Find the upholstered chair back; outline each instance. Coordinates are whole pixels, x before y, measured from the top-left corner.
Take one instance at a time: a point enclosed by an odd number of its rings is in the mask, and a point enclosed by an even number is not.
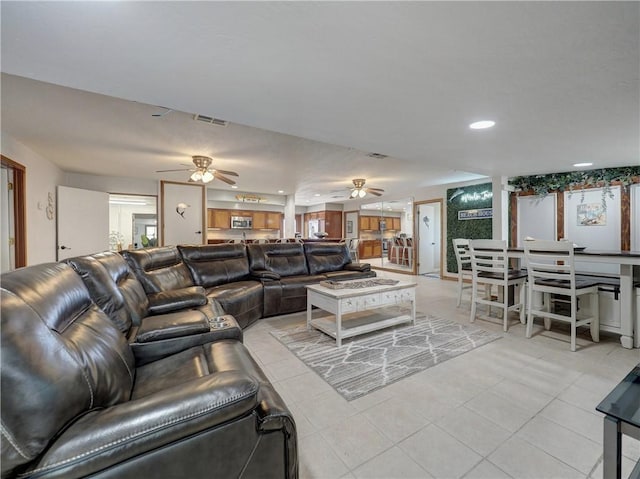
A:
[[[184,263],[176,246],[165,246],[163,247],[148,248],[137,250],[126,250],[121,253],[128,263],[136,276],[140,281],[147,294],[158,293],[190,287],[194,285],[188,268]]]
[[[148,315],[149,300],[141,284],[131,270],[128,264],[120,254],[113,252],[104,252],[88,256],[72,258],[65,260],[82,278],[89,290],[91,296],[98,306],[103,309],[125,335],[129,332],[132,324],[139,326],[142,319]]]
[[[312,275],[320,274],[331,271],[338,271],[343,269],[345,265],[351,262],[348,246],[344,243],[303,243],[304,251],[309,269],[309,273]]]
[[[178,249],[192,277],[194,283],[207,288],[229,283],[246,280],[250,277],[249,261],[245,245],[240,243],[234,244],[225,243],[213,245],[179,245]]]
[[[1,396],[2,442],[1,461],[2,477],[13,475],[13,471],[41,454],[51,440],[73,419],[92,409],[104,408],[130,399],[134,378],[134,359],[125,337],[101,309],[92,301],[87,288],[81,279],[67,263],[46,263],[21,269],[2,275],[0,292],[1,300]]]
[[[283,277],[289,276],[308,275],[309,272],[302,244],[298,243],[271,243],[269,244],[251,244],[247,245],[250,269],[253,271],[268,271],[273,272]]]

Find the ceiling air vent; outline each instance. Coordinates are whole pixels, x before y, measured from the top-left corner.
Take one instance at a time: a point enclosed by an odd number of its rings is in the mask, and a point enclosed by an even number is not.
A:
[[[379,159],[384,159],[388,157],[388,155],[372,152],[372,153],[367,154],[367,156],[372,158]]]
[[[225,127],[228,125],[228,121],[204,115],[199,114],[195,114],[194,116],[194,120],[212,124]]]

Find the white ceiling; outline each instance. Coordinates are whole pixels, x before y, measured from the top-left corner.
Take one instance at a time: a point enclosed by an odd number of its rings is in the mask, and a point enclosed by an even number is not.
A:
[[[411,196],[431,185],[497,175],[510,176],[573,170],[572,163],[590,161],[597,168],[640,164],[640,2],[17,2],[2,1],[2,128],[67,171],[185,181],[189,173],[155,174],[156,169],[178,168],[196,154],[213,156],[215,168],[238,171],[241,191],[295,194],[297,205],[339,201],[354,177],[367,177],[367,186],[383,188],[387,199]],[[192,121],[194,112],[230,121],[226,128]],[[496,120],[497,126],[487,131],[469,131],[468,123],[485,118]],[[383,160],[366,157],[368,151],[391,156]],[[151,115],[164,111],[158,104],[175,110],[159,118]],[[228,185],[215,181],[211,187],[228,189]]]

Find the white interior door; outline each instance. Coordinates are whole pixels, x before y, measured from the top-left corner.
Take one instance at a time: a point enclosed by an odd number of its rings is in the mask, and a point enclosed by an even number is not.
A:
[[[6,272],[15,269],[15,243],[14,220],[13,190],[9,186],[13,181],[13,170],[11,169],[2,167],[1,172],[2,175],[0,185],[0,206],[1,210],[0,217],[0,272]]]
[[[57,186],[57,259],[61,260],[71,257],[90,254],[109,250],[109,197],[108,193],[61,186]]]
[[[206,243],[205,186],[201,184],[177,183],[161,181],[162,243],[166,245],[189,244],[202,244]]]
[[[441,260],[440,255],[441,248],[440,239],[441,232],[440,229],[441,218],[440,203],[434,203],[430,204],[419,204],[417,210],[417,220],[419,235],[419,263],[418,274],[439,273]]]

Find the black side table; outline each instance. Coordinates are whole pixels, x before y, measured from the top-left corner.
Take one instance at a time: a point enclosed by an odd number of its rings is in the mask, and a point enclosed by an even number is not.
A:
[[[604,414],[604,438],[603,477],[607,479],[614,478],[621,479],[621,455],[622,433],[640,440],[640,362],[607,396],[595,409]],[[631,474],[630,479],[640,479],[640,462],[637,463]]]

